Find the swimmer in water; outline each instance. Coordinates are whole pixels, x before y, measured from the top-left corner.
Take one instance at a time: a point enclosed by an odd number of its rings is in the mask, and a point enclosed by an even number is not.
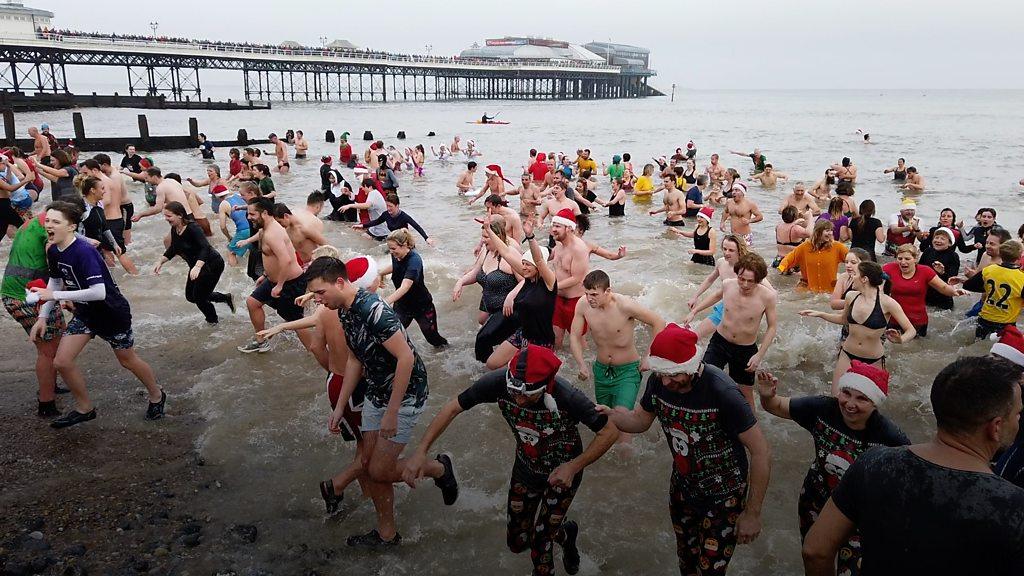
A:
[[[750,182],[757,181],[765,188],[774,188],[780,179],[784,181],[788,180],[788,175],[780,172],[776,172],[771,164],[766,164],[763,171],[753,174],[749,179]]]
[[[925,188],[924,179],[913,165],[907,168],[906,175],[906,181],[900,188],[907,191],[914,192],[923,192]]]
[[[907,171],[905,163],[905,159],[901,157],[897,161],[897,165],[893,167],[885,169],[882,173],[887,174],[892,173],[895,181],[906,181]]]
[[[456,183],[456,186],[461,196],[466,194],[475,187],[474,179],[477,168],[477,163],[474,161],[468,161],[466,169],[460,176]]]

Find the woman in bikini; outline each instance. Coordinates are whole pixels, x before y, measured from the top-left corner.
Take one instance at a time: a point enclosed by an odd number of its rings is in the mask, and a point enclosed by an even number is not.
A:
[[[884,368],[886,357],[882,338],[901,344],[908,342],[916,336],[916,331],[898,303],[880,290],[885,278],[880,266],[876,262],[864,261],[857,265],[856,272],[849,272],[854,290],[846,295],[843,311],[829,313],[812,310],[804,310],[798,313],[802,316],[820,318],[832,323],[847,326],[850,332],[841,347],[835,363],[832,384],[832,395],[838,395],[837,379],[848,370],[853,359],[869,364],[876,364]],[[894,321],[903,331],[888,328],[890,320]]]
[[[805,220],[798,218],[797,207],[789,205],[784,208],[781,214],[782,222],[777,225],[775,230],[777,250],[777,255],[772,264],[772,268],[777,268],[783,258],[801,244],[803,240],[810,237],[811,232],[807,230]],[[791,271],[798,271],[798,268]]]

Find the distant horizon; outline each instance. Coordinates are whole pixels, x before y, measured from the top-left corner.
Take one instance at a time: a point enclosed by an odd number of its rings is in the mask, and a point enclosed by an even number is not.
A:
[[[829,3],[806,3],[801,0],[779,0],[770,4],[747,0],[723,4],[695,3],[684,6],[664,0],[634,0],[626,10],[615,0],[591,0],[586,9],[555,13],[544,0],[521,0],[512,12],[506,3],[487,0],[450,0],[441,8],[429,2],[404,5],[384,18],[377,7],[356,2],[328,19],[324,4],[307,0],[255,6],[244,27],[234,25],[239,17],[235,5],[197,0],[180,0],[174,5],[152,5],[144,12],[124,9],[123,0],[92,0],[89,10],[69,10],[66,3],[55,0],[23,0],[27,6],[54,12],[54,28],[151,36],[150,22],[158,22],[157,35],[270,44],[293,40],[312,47],[340,38],[371,49],[412,54],[452,55],[486,39],[513,36],[552,38],[579,44],[600,40],[649,48],[652,67],[658,74],[650,84],[671,90],[671,83],[700,87],[693,89],[845,90],[1024,90],[1024,75],[1010,73],[1024,56],[1017,27],[1024,19],[1024,4],[1007,2],[986,6],[906,0],[896,5],[880,0],[864,0],[839,11]],[[964,38],[970,42],[950,42],[949,38]],[[343,17],[346,27],[338,26],[337,16]]]

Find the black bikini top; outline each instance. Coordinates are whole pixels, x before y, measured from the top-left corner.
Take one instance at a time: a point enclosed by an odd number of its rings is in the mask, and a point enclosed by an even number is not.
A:
[[[868,329],[873,330],[882,329],[886,327],[888,323],[880,303],[880,290],[876,292],[876,300],[873,308],[870,314],[863,322],[857,322],[853,317],[853,308],[860,294],[857,294],[851,303],[850,311],[847,316],[848,323],[852,325],[861,325]]]

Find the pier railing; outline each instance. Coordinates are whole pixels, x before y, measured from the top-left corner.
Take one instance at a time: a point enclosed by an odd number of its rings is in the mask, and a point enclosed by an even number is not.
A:
[[[584,69],[614,73],[620,72],[620,67],[601,62],[578,60],[492,59],[480,59],[391,53],[365,50],[278,46],[196,41],[186,41],[175,39],[150,39],[131,37],[69,34],[50,32],[37,32],[34,38],[26,36],[21,37],[9,36],[0,38],[3,43],[23,42],[28,39],[60,43],[65,46],[78,45],[97,47],[151,48],[155,47],[218,53],[226,56],[235,55],[250,56],[259,55],[295,57],[311,57],[352,60],[383,64],[415,64],[510,69],[537,68],[564,69]]]

